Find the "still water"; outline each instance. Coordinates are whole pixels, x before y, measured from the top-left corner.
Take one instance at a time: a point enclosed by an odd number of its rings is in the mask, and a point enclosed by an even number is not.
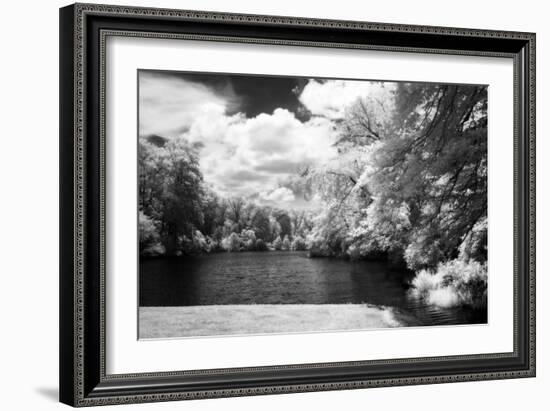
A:
[[[407,285],[411,277],[411,273],[395,270],[383,262],[358,261],[352,262],[339,259],[321,258],[308,258],[306,252],[272,252],[217,253],[190,258],[172,258],[144,260],[140,261],[140,306],[180,306],[246,304],[328,304],[365,303],[378,306],[392,307],[412,319],[414,324],[432,325],[486,323],[486,314],[462,308],[441,308],[425,304],[421,299],[411,297]]]

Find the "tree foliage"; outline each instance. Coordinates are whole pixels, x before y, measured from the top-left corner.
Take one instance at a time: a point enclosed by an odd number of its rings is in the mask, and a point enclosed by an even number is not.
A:
[[[173,253],[178,249],[181,235],[191,239],[195,227],[204,223],[204,217],[202,203],[204,195],[202,175],[199,168],[199,162],[197,149],[182,139],[175,139],[168,142],[161,147],[157,146],[146,141],[140,140],[138,164],[140,184],[139,203],[140,211],[153,220],[159,226],[159,235],[167,253]]]
[[[410,269],[435,268],[438,263],[459,257],[461,247],[468,248],[479,262],[486,258],[487,171],[487,89],[483,86],[431,85],[401,82],[381,103],[365,97],[354,102],[340,128],[340,137],[337,144],[339,156],[330,163],[304,173],[310,184],[320,192],[328,206],[316,222],[309,239],[314,249],[321,255],[347,255],[354,258],[385,255],[399,262],[404,261]]]

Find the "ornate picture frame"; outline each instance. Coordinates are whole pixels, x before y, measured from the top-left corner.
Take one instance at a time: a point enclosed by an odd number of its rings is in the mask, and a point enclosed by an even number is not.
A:
[[[85,406],[329,390],[530,377],[535,377],[535,34],[529,33],[343,21],[85,4],[76,4],[60,9],[60,311],[60,401],[73,406]],[[108,253],[105,241],[109,218],[106,214],[106,125],[106,44],[108,37],[162,38],[235,43],[349,49],[511,59],[513,63],[514,108],[513,153],[514,220],[509,222],[514,227],[513,348],[511,352],[480,353],[461,355],[347,361],[226,368],[190,369],[154,372],[107,374],[106,315],[106,260]]]

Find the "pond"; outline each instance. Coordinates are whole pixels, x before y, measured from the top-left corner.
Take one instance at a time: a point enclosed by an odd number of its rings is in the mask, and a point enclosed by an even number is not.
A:
[[[423,300],[410,296],[407,285],[411,278],[411,273],[393,269],[386,262],[356,261],[328,258],[308,258],[306,252],[273,251],[265,252],[218,253],[188,258],[163,258],[140,261],[140,307],[166,306],[229,305],[264,304],[357,304],[364,303],[377,306],[392,307],[414,319],[414,324],[431,325],[486,323],[486,314],[463,308],[441,308],[425,304]]]

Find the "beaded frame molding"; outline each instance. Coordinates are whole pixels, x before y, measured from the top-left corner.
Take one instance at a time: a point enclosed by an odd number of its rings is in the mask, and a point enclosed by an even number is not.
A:
[[[60,361],[60,401],[73,406],[86,406],[313,391],[528,377],[535,377],[535,34],[530,33],[299,18],[87,4],[74,4],[60,9]],[[106,39],[110,36],[141,37],[373,50],[511,58],[514,66],[514,219],[514,275],[514,352],[488,354],[329,363],[109,375],[105,370],[105,135]]]

